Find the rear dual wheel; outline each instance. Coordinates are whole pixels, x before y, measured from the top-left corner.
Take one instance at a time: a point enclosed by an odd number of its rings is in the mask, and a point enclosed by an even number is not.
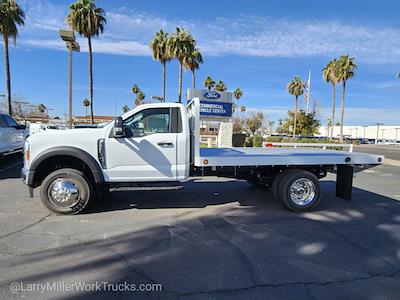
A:
[[[283,202],[286,207],[293,211],[300,212],[310,211],[318,205],[320,201],[320,186],[318,178],[312,173],[307,171],[296,169],[282,171],[276,177],[273,184],[273,196]]]

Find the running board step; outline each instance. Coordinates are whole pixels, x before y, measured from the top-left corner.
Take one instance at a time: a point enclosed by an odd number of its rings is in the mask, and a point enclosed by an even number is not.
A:
[[[109,192],[117,192],[138,191],[162,191],[175,190],[179,190],[183,188],[183,186],[179,184],[175,183],[173,184],[169,183],[165,184],[147,183],[149,184],[145,184],[123,185],[117,185],[119,184],[109,186]]]

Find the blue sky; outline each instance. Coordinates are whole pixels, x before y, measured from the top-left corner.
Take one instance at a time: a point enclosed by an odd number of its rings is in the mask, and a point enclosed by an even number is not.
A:
[[[161,94],[161,68],[159,63],[152,60],[148,46],[149,41],[160,28],[172,32],[176,26],[181,26],[190,31],[196,39],[205,61],[197,75],[199,86],[207,75],[224,80],[230,90],[240,86],[245,93],[240,103],[248,107],[248,111],[263,110],[268,120],[275,120],[286,115],[286,110],[293,107],[293,99],[286,91],[286,84],[295,75],[299,75],[306,81],[309,68],[312,72],[311,85],[311,98],[320,102],[320,118],[324,124],[329,116],[331,101],[331,86],[321,80],[321,69],[332,58],[344,54],[354,56],[359,66],[356,77],[349,82],[346,103],[346,125],[371,124],[379,121],[388,125],[399,124],[400,104],[400,81],[395,78],[400,69],[400,20],[398,16],[400,5],[399,1],[288,1],[258,1],[254,0],[232,1],[224,0],[214,1],[96,0],[97,5],[106,9],[108,22],[104,34],[94,41],[94,104],[95,114],[120,114],[122,104],[132,106],[133,98],[131,87],[135,82],[143,89],[147,97]],[[57,29],[66,27],[64,21],[70,1],[59,0],[18,0],[27,15],[25,28],[21,28],[16,48],[11,47],[12,94],[36,103],[44,103],[55,110],[50,113],[60,115],[67,113],[67,55],[64,43],[59,39]],[[87,48],[85,39],[78,38],[83,52],[74,55],[74,114],[84,114],[82,99],[88,96]],[[170,62],[167,67],[167,99],[174,101],[177,97],[177,62]],[[184,89],[190,86],[191,78],[188,72],[184,77]],[[0,72],[0,93],[4,88],[4,74]],[[340,104],[340,89],[336,104]]]

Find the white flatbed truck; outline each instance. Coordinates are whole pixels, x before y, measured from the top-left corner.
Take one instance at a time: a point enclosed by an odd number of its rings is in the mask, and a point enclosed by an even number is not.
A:
[[[336,195],[341,198],[351,200],[353,174],[363,170],[383,163],[384,156],[342,151],[294,148],[200,148],[200,100],[195,98],[185,106],[179,103],[164,103],[140,105],[122,116],[100,128],[88,128],[39,133],[28,138],[24,148],[24,166],[22,170],[22,176],[32,195],[34,188],[40,187],[40,197],[45,206],[56,213],[67,214],[75,214],[85,209],[89,203],[100,197],[106,192],[124,192],[146,190],[171,190],[183,188],[181,184],[192,176],[220,176],[247,180],[251,183],[272,188],[274,196],[280,200],[291,210],[301,212],[313,209],[320,202],[320,189],[319,180],[329,172],[337,173]]]

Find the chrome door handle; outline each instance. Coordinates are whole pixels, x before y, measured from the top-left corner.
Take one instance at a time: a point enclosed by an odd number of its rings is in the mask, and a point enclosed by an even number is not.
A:
[[[173,147],[173,143],[169,142],[159,142],[158,145],[162,147]]]

